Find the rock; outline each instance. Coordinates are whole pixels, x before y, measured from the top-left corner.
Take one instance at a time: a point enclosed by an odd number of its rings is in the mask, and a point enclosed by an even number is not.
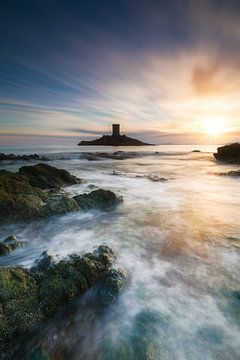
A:
[[[28,270],[21,267],[0,267],[0,325],[1,329],[0,338],[0,351],[6,350],[14,341],[18,344],[22,337],[29,335],[34,331],[44,322],[54,315],[57,310],[63,306],[71,302],[82,294],[105,274],[113,263],[115,257],[112,249],[106,246],[102,246],[92,253],[81,256],[75,255],[68,259],[55,262],[46,252],[41,258],[38,264],[35,265],[33,269]]]
[[[13,235],[8,237],[2,242],[0,242],[0,256],[6,255],[8,254],[17,248],[21,247],[25,245],[25,243],[21,241],[18,241],[16,236]]]
[[[99,189],[91,192],[87,194],[84,194],[78,195],[73,198],[78,204],[81,209],[87,209],[96,208],[104,210],[112,208],[122,201],[122,197],[117,197],[115,193],[109,190]]]
[[[37,175],[36,182],[29,176],[25,175],[25,170],[18,173],[14,173],[0,169],[0,218],[2,222],[13,222],[38,219],[49,216],[63,214],[69,212],[76,211],[80,209],[87,209],[94,208],[109,209],[121,201],[113,192],[106,190],[100,189],[87,194],[82,194],[72,198],[62,191],[54,189],[46,192],[40,189],[46,187],[50,175],[49,182],[56,185],[64,182],[77,181],[74,177],[64,170],[60,170],[60,175],[57,168],[50,167],[51,169],[46,178]],[[26,167],[26,172],[31,171],[34,166]],[[57,173],[58,175],[55,179],[53,173]],[[39,188],[40,184],[41,178],[43,182]],[[51,170],[53,172],[50,177]]]
[[[120,293],[124,288],[126,286],[127,280],[127,274],[125,270],[123,269],[111,269],[106,273],[104,277],[103,282],[99,290],[99,298],[102,305],[110,305],[115,303]]]
[[[155,174],[150,174],[152,175],[146,175],[145,177],[151,181],[154,182],[165,182],[169,180],[163,177],[159,177],[159,176]]]
[[[197,149],[196,149],[191,152],[195,153],[200,153],[201,151]]]
[[[43,214],[43,208],[44,202],[47,197],[40,189],[32,187],[27,177],[18,173],[12,173],[1,169],[0,174],[0,217],[2,221],[12,221],[32,219],[41,217]]]
[[[72,175],[67,171],[63,169],[58,169],[52,166],[45,164],[40,163],[32,166],[24,166],[19,169],[19,174],[23,175],[28,177],[29,181],[32,186],[41,188],[42,189],[49,189],[54,188],[58,189],[64,186],[79,184],[83,182],[83,180],[76,177]]]
[[[233,143],[233,144],[222,146],[224,147],[220,147],[217,149],[217,153],[214,153],[215,158],[218,160],[224,161],[230,163],[235,163],[239,164],[240,162],[240,143]]]
[[[240,170],[235,170],[237,171],[232,170],[232,171],[225,172],[215,173],[215,175],[224,176],[236,177],[240,176]]]
[[[42,191],[40,188],[31,185],[27,176],[17,173],[12,173],[1,169],[0,174],[0,217],[1,221],[10,222],[38,219],[39,218],[57,214],[61,214],[75,210],[79,210],[78,204],[64,193],[58,195]]]
[[[50,159],[45,156],[41,156],[37,154],[24,155],[20,155],[8,154],[0,153],[0,161],[7,161],[24,160],[28,161],[31,160],[46,161],[50,161],[48,160]]]

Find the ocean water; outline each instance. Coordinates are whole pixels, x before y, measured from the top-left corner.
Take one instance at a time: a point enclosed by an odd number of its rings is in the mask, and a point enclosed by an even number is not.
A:
[[[32,147],[0,148],[0,152],[27,153],[37,153],[49,156],[51,165],[69,170],[73,174],[86,180],[84,184],[65,188],[71,194],[77,194],[97,188],[110,189],[123,198],[124,202],[111,212],[96,211],[78,212],[34,222],[30,224],[7,225],[0,228],[1,239],[13,233],[26,242],[27,246],[14,252],[8,256],[0,258],[0,265],[18,265],[31,266],[44,249],[59,259],[73,253],[83,253],[91,251],[101,244],[108,244],[118,253],[115,267],[125,267],[129,274],[129,283],[116,304],[100,315],[92,312],[88,305],[88,294],[80,302],[73,314],[49,323],[45,331],[56,339],[67,328],[59,342],[72,349],[70,359],[96,359],[107,360],[150,359],[203,360],[207,359],[238,360],[240,354],[240,179],[216,175],[215,173],[238,169],[237,166],[218,163],[213,156],[216,146],[180,146],[167,145],[163,146],[133,148],[89,147]],[[20,161],[0,163],[0,168],[15,171],[25,163]],[[110,153],[120,151],[129,157],[122,160],[110,158],[98,153]],[[93,154],[92,161],[88,160],[89,153]],[[202,152],[191,152],[199,148]]]

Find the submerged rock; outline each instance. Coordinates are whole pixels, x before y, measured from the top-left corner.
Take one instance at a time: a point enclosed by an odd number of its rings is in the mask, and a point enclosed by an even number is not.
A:
[[[25,243],[21,241],[18,241],[16,236],[12,235],[8,237],[2,242],[0,242],[0,256],[6,255],[13,251],[14,250],[25,245]]]
[[[21,338],[26,336],[34,331],[44,322],[54,315],[58,309],[74,300],[100,279],[109,269],[113,263],[115,256],[111,248],[106,246],[102,246],[92,253],[81,256],[75,255],[67,260],[62,260],[58,263],[45,252],[39,262],[32,269],[28,270],[21,267],[0,267],[0,324],[1,328],[0,339],[0,350],[6,351],[10,343],[15,342],[19,342]]]
[[[217,149],[217,153],[214,153],[215,158],[218,160],[224,161],[230,163],[240,163],[240,143],[233,143],[233,144],[222,146],[224,147],[220,147]]]
[[[73,198],[78,204],[81,209],[89,209],[94,208],[105,209],[109,209],[115,206],[120,202],[122,201],[122,197],[117,197],[115,193],[109,190],[99,189],[91,192],[87,194],[84,194],[78,195]]]
[[[67,171],[63,169],[59,169],[49,165],[40,163],[32,166],[25,166],[20,168],[19,173],[28,177],[29,181],[32,186],[41,188],[42,189],[48,189],[55,188],[59,189],[61,187],[69,185],[79,184],[83,182],[83,180],[76,177],[72,175]]]

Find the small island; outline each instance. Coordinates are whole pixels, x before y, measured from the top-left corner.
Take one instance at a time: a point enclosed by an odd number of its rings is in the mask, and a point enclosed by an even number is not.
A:
[[[88,145],[95,146],[99,145],[106,146],[138,146],[155,145],[153,144],[145,143],[137,139],[131,138],[125,135],[121,135],[120,132],[120,124],[112,124],[112,135],[104,135],[100,138],[95,139],[95,140],[86,141],[82,141],[77,145],[80,146],[90,146]]]

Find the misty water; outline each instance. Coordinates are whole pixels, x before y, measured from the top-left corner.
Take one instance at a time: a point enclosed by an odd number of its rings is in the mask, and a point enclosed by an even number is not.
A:
[[[100,244],[108,244],[118,253],[115,267],[123,267],[128,270],[129,282],[117,303],[98,315],[91,307],[91,291],[78,301],[74,311],[50,322],[44,330],[49,338],[63,343],[71,348],[71,359],[169,359],[184,360],[221,359],[228,360],[239,359],[240,349],[240,260],[240,179],[218,176],[214,173],[237,169],[237,166],[218,163],[213,156],[216,146],[168,146],[132,148],[90,147],[19,147],[8,152],[46,154],[52,159],[48,164],[69,170],[73,174],[86,180],[84,184],[77,185],[64,189],[72,195],[98,188],[111,189],[125,200],[115,209],[108,212],[94,210],[76,212],[31,223],[2,226],[0,230],[1,239],[13,233],[28,245],[0,259],[0,265],[18,265],[31,266],[45,249],[58,259],[73,253],[83,254],[93,250]],[[96,152],[114,152],[121,150],[128,154],[130,158],[119,160],[97,156]],[[2,162],[1,167],[15,172],[24,162]],[[94,153],[95,160],[89,161],[85,155],[90,152]],[[202,152],[191,152],[199,148]],[[6,148],[0,150],[8,153]]]

